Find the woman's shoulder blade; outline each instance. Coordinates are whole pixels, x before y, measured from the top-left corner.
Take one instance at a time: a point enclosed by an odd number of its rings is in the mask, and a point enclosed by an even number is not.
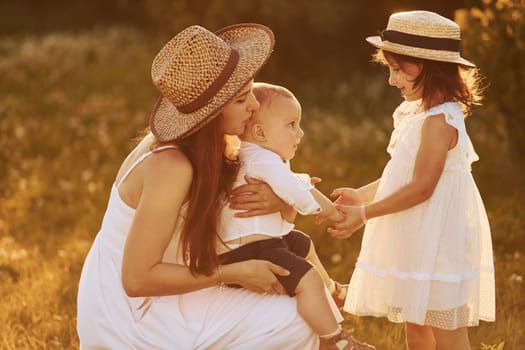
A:
[[[150,174],[155,178],[159,180],[165,176],[171,177],[171,176],[176,173],[178,178],[185,176],[192,177],[193,170],[191,162],[183,152],[179,149],[167,149],[162,151],[151,154],[145,162],[145,166],[146,174]]]

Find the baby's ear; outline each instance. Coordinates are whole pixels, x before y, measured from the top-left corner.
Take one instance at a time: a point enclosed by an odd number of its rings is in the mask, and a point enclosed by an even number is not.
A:
[[[259,123],[256,123],[252,125],[252,134],[253,138],[257,141],[262,142],[266,141],[263,125]]]

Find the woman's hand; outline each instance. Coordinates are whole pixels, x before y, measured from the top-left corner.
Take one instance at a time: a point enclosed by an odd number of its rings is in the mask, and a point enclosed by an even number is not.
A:
[[[337,197],[334,203],[344,205],[359,205],[366,204],[359,190],[352,188],[337,188],[331,193],[330,197]]]
[[[274,193],[269,185],[264,182],[249,177],[245,177],[247,184],[242,185],[234,189],[230,198],[230,208],[238,210],[244,210],[244,212],[236,213],[235,217],[248,217],[268,214],[288,210],[289,206]]]
[[[328,228],[328,232],[332,237],[340,239],[345,239],[350,237],[357,230],[364,225],[361,217],[360,210],[360,206],[352,206],[338,205],[335,207],[345,215],[344,219],[338,222],[334,222],[333,227]]]
[[[227,284],[231,282],[242,285],[246,289],[259,293],[272,294],[287,294],[284,288],[277,279],[276,275],[286,276],[289,275],[289,271],[280,266],[264,260],[248,260],[241,262],[222,266],[225,275],[227,274],[232,276],[226,280]],[[232,271],[225,272],[230,268]]]

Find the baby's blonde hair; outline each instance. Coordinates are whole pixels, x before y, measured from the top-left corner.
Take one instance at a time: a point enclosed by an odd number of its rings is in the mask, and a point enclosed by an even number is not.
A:
[[[253,92],[260,105],[261,110],[268,107],[271,104],[272,98],[279,97],[295,99],[296,101],[296,98],[292,92],[286,88],[281,86],[267,83],[259,82],[255,82],[253,85]]]

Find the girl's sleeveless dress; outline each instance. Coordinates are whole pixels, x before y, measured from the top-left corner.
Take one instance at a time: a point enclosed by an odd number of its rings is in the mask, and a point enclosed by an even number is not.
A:
[[[392,322],[408,322],[451,330],[461,327],[478,325],[479,320],[495,321],[495,293],[492,248],[489,224],[482,200],[472,176],[470,164],[478,159],[465,129],[464,117],[459,103],[444,103],[422,113],[420,108],[422,100],[401,103],[394,113],[394,130],[387,150],[391,157],[384,170],[374,201],[382,199],[411,182],[417,153],[420,144],[421,130],[425,118],[431,115],[444,114],[447,123],[458,130],[458,144],[448,152],[443,172],[430,199],[407,210],[371,219],[366,226],[360,254],[352,276],[344,310],[355,315],[385,316]]]
[[[296,299],[285,296],[257,294],[244,289],[214,287],[180,295],[146,298],[131,298],[126,295],[121,284],[121,266],[124,244],[136,210],[123,203],[117,188],[136,165],[154,152],[161,151],[163,147],[143,155],[130,168],[121,180],[112,187],[109,203],[99,232],[84,263],[79,286],[77,328],[82,349],[174,349],[178,350],[195,349],[298,349],[317,349],[319,345],[318,337],[297,313]],[[180,254],[176,254],[178,243],[178,229],[164,257],[164,261],[180,262]]]

